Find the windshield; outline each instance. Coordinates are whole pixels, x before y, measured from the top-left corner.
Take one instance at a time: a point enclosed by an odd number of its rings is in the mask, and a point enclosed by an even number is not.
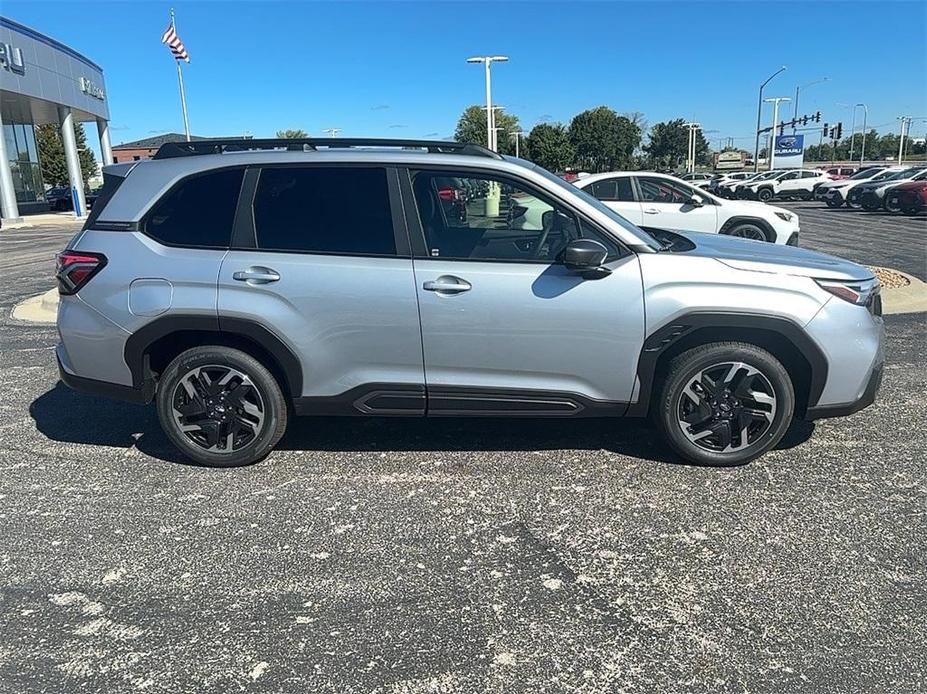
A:
[[[656,252],[665,247],[650,234],[633,224],[593,196],[582,189],[571,183],[567,182],[539,166],[534,165],[533,170],[543,176],[549,181],[556,184],[561,189],[577,196],[639,239],[642,243]]]
[[[897,171],[888,176],[878,179],[887,181],[891,180],[906,179],[912,176],[917,170],[912,168]]]
[[[858,172],[850,176],[848,180],[855,180],[872,178],[879,170],[867,169]]]

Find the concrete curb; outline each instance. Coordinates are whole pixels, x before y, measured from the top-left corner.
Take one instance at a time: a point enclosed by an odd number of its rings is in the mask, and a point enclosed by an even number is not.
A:
[[[885,268],[904,276],[911,284],[900,288],[882,288],[881,292],[883,307],[883,313],[887,315],[896,314],[927,312],[927,283],[923,282],[917,278],[893,268]]]
[[[927,284],[917,278],[892,268],[887,267],[907,278],[911,284],[905,287],[892,289],[882,288],[883,313],[887,315],[908,313],[927,312]],[[57,317],[57,310],[59,297],[57,289],[52,289],[40,295],[31,297],[21,302],[14,307],[11,313],[13,319],[26,322],[42,324],[55,324]]]
[[[54,324],[57,319],[57,312],[59,297],[57,287],[37,296],[30,297],[16,305],[11,312],[11,316],[14,320],[42,324]]]

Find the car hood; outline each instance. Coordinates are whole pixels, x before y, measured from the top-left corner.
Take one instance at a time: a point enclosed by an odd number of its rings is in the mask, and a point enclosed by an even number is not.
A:
[[[748,271],[794,275],[821,279],[860,280],[872,278],[873,273],[865,267],[837,257],[797,247],[743,239],[724,235],[695,232],[677,232],[695,244],[695,248],[681,253],[700,257],[713,258],[730,267]]]

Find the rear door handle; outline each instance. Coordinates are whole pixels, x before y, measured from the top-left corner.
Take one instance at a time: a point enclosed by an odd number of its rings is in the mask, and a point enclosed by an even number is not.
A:
[[[433,291],[442,294],[455,294],[468,291],[473,287],[470,283],[463,279],[455,276],[447,275],[443,275],[432,281],[427,281],[423,283],[423,289],[427,291]]]
[[[248,282],[252,284],[264,284],[279,281],[280,275],[273,269],[261,266],[252,266],[246,270],[233,272],[233,280]]]
[[[655,208],[647,208],[642,211],[646,214],[651,214],[651,215],[655,214],[659,214],[659,210]]]

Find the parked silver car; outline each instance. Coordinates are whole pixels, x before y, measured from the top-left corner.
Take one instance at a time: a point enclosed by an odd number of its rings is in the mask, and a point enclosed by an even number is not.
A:
[[[803,249],[710,234],[643,231],[587,193],[530,163],[498,155],[480,147],[446,142],[310,140],[202,141],[164,145],[153,160],[106,167],[103,192],[84,228],[58,257],[60,343],[56,351],[62,380],[73,388],[143,403],[156,400],[159,419],[170,440],[189,458],[205,465],[246,465],[269,454],[293,415],[612,417],[651,415],[671,447],[684,459],[707,465],[738,465],[777,445],[793,419],[848,415],[874,402],[883,362],[880,285],[866,267]]]

